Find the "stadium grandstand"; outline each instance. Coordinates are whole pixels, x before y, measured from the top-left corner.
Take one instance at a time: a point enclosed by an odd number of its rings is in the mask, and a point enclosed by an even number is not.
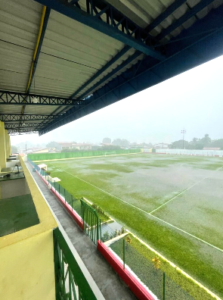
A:
[[[0,300],[24,299],[53,299],[137,299],[157,299],[129,278],[127,289],[110,270],[106,271],[105,265],[93,251],[88,260],[83,262],[73,245],[84,245],[78,230],[72,242],[45,199],[46,195],[41,192],[34,179],[33,170],[41,176],[42,184],[47,180],[47,174],[33,165],[27,164],[25,157],[11,154],[10,136],[34,133],[42,135],[152,86],[215,58],[223,54],[223,0],[143,0],[139,1],[99,0],[0,0],[0,191]],[[111,276],[111,284],[105,282],[106,276]],[[80,227],[84,226],[82,221],[78,220]]]

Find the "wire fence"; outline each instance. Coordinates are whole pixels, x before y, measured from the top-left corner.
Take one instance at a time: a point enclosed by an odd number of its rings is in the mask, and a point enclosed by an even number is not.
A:
[[[44,153],[32,154],[28,154],[28,159],[35,161],[55,159],[59,159],[70,158],[80,157],[99,156],[106,156],[118,154],[132,154],[141,152],[141,149],[122,149],[118,150],[109,150],[103,151],[105,150],[91,151],[93,150],[85,151],[68,152],[54,153]]]
[[[64,188],[57,182],[54,182],[53,180],[46,171],[42,169],[28,158],[29,163],[33,166],[33,171],[37,171],[48,183],[48,185],[52,187],[58,194],[64,198],[65,202],[69,204],[76,212],[77,214],[81,216],[81,203],[79,199],[77,199],[72,195]]]
[[[120,258],[123,262],[123,268],[129,267],[133,271],[143,284],[150,288],[149,289],[158,299],[163,300],[171,300],[175,299],[188,300],[193,300],[194,298],[174,281],[165,273],[160,269],[160,262],[158,258],[154,257],[153,261],[143,256],[131,243],[131,238],[128,236],[125,238],[120,239],[111,245],[110,247]]]

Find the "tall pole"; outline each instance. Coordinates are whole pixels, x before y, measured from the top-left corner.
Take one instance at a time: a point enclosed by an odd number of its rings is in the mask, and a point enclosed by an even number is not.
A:
[[[184,137],[186,132],[186,130],[184,128],[183,130],[181,130],[182,135],[183,133],[183,149],[185,149]]]

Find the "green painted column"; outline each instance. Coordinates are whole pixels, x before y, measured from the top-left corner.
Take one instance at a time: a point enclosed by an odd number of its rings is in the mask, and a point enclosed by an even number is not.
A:
[[[3,122],[0,122],[0,169],[7,167],[6,166],[6,146],[5,135],[6,137],[5,133],[4,124]]]

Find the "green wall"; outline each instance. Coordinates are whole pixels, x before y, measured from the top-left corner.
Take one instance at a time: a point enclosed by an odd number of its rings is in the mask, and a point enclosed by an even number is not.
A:
[[[44,153],[28,154],[28,158],[33,161],[47,160],[56,159],[70,158],[81,157],[95,156],[110,155],[119,154],[138,153],[142,151],[139,149],[127,149],[129,150],[119,149],[121,150],[102,151],[80,151],[72,152],[52,153]]]

